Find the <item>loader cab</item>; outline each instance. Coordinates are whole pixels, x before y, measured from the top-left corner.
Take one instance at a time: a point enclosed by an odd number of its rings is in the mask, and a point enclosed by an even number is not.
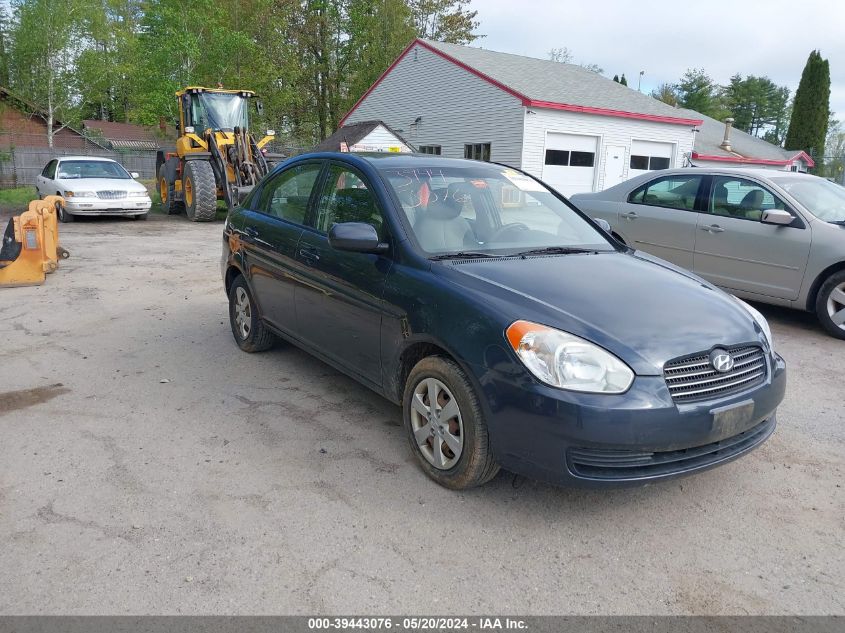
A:
[[[209,129],[216,132],[233,132],[236,127],[245,130],[249,130],[249,101],[255,97],[254,93],[248,91],[216,90],[200,88],[188,88],[178,95],[180,107],[180,135],[184,135],[186,127],[193,127],[195,134],[202,136],[205,131]]]

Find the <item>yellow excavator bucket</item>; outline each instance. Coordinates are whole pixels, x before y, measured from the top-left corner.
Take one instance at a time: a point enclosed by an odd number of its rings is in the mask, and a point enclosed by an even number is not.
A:
[[[58,260],[69,257],[68,252],[59,245],[57,205],[64,205],[64,199],[59,196],[48,196],[44,199],[31,201],[26,212],[10,219],[0,244],[0,286],[18,286],[39,285],[45,282],[45,274],[54,272],[58,267]]]

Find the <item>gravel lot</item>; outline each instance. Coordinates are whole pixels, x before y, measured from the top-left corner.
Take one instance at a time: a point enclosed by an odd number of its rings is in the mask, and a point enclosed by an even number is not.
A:
[[[825,336],[810,315],[760,305],[789,364],[790,382],[776,434],[760,449],[745,458],[702,475],[635,490],[600,492],[559,489],[501,473],[487,487],[464,493],[449,492],[428,481],[414,463],[402,431],[400,409],[292,346],[257,355],[242,354],[232,340],[218,267],[222,224],[191,224],[184,219],[154,215],[146,222],[95,220],[61,226],[62,243],[72,254],[42,287],[0,290],[0,613],[146,614],[150,613],[575,614],[845,614],[845,413],[843,409],[844,342]]]

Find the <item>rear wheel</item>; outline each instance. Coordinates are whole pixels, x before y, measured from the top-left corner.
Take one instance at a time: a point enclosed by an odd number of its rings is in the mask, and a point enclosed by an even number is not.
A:
[[[465,489],[481,485],[493,478],[499,469],[494,459],[482,410],[472,385],[462,369],[452,360],[435,355],[422,360],[412,369],[405,386],[403,401],[403,416],[410,445],[422,468],[428,476],[444,487],[455,489]]]
[[[246,352],[255,352],[264,351],[273,347],[276,339],[272,332],[268,329],[259,315],[250,291],[243,276],[238,276],[231,285],[229,292],[229,312],[231,328],[235,339],[239,347]]]
[[[816,298],[816,311],[818,319],[824,328],[833,336],[845,340],[845,271],[839,271],[828,278],[822,285]]]
[[[210,163],[202,160],[186,161],[185,172],[183,182],[183,191],[186,211],[189,219],[196,222],[201,221],[210,221],[215,220],[217,204],[217,190],[215,176]]]
[[[167,214],[172,215],[181,213],[184,208],[184,204],[180,201],[176,201],[176,196],[175,183],[167,180],[166,171],[163,165],[159,170],[158,180],[159,184],[159,193],[161,200],[162,210]]]

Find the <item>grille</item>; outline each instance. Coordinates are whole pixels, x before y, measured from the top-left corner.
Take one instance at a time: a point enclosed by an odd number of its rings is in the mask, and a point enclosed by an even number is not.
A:
[[[717,372],[711,365],[708,352],[691,357],[670,361],[664,365],[664,379],[675,402],[689,402],[730,395],[764,382],[767,372],[767,365],[764,353],[761,347],[754,345],[725,348],[734,359],[734,366],[730,371],[723,373]]]
[[[125,199],[127,195],[126,191],[110,190],[97,191],[97,196],[99,199],[110,200],[116,200]]]
[[[773,416],[754,427],[733,437],[705,445],[681,450],[651,452],[641,451],[578,448],[569,450],[567,454],[570,470],[577,476],[590,479],[635,481],[673,475],[707,467],[735,457],[761,444],[774,430],[776,422]]]

